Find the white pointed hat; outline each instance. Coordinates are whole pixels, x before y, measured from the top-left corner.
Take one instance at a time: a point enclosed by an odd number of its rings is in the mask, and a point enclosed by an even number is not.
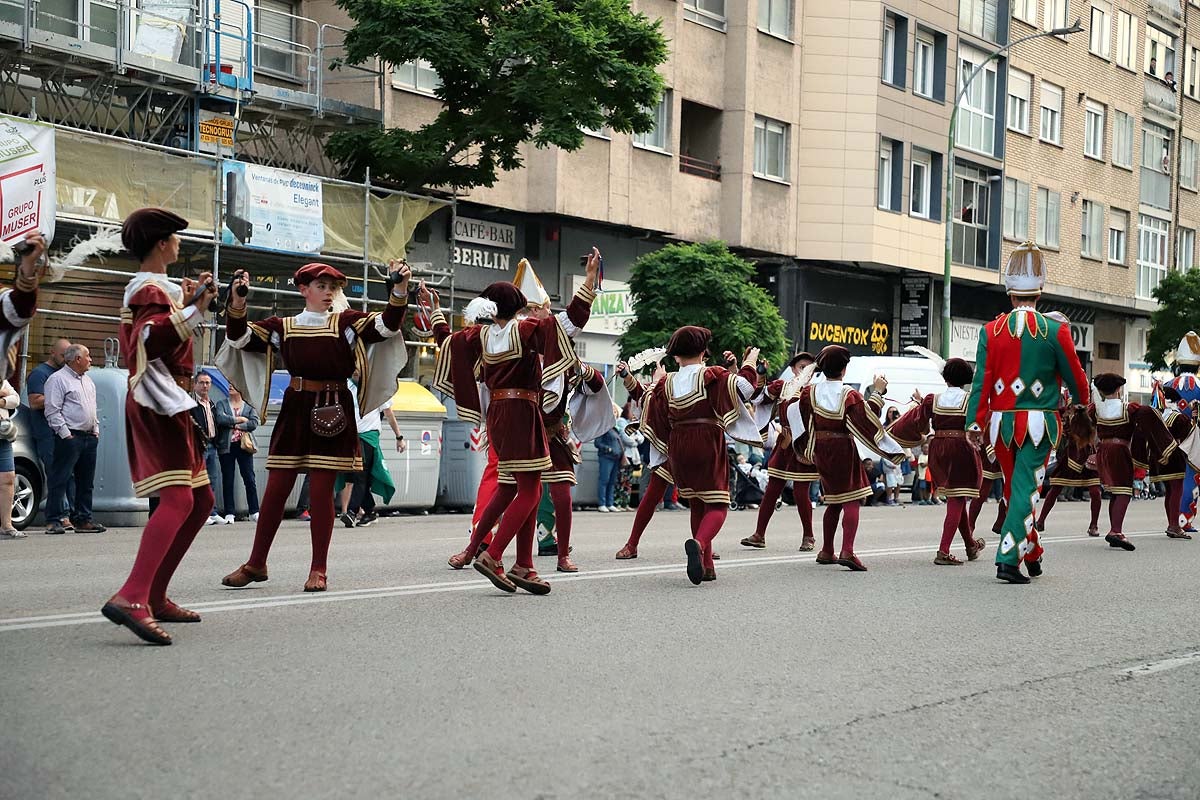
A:
[[[1041,295],[1045,282],[1045,268],[1043,254],[1033,242],[1026,242],[1013,251],[1009,258],[1004,271],[1004,282],[1008,294],[1017,297],[1035,297]]]
[[[1200,365],[1200,338],[1195,331],[1189,331],[1180,342],[1176,352],[1174,361],[1178,365]]]
[[[551,301],[549,296],[530,262],[522,257],[518,265],[516,275],[513,282],[527,298],[529,307],[548,307]]]

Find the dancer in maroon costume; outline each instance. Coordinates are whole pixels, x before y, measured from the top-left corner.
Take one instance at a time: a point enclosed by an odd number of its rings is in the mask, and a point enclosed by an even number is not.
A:
[[[1084,407],[1072,408],[1065,402],[1060,405],[1064,430],[1073,431],[1072,435],[1062,437],[1056,466],[1036,525],[1038,532],[1043,532],[1046,519],[1064,489],[1087,488],[1089,493],[1091,515],[1087,535],[1098,536],[1098,522],[1102,501],[1099,475],[1096,469],[1096,445],[1093,427]]]
[[[141,269],[126,287],[121,314],[120,343],[131,374],[125,406],[127,451],[136,496],[158,495],[159,501],[144,530],[133,566],[124,586],[102,608],[103,615],[151,644],[170,645],[172,639],[156,622],[198,623],[201,616],[170,601],[165,594],[169,581],[212,509],[214,498],[190,413],[196,402],[190,394],[193,369],[192,337],[216,293],[210,273],[201,273],[199,282],[185,279],[181,289],[166,279],[166,267],[177,260],[180,242],[176,233],[188,227],[185,219],[163,209],[147,208],[131,213],[122,227],[122,244],[140,261]]]
[[[827,506],[823,521],[823,545],[816,558],[818,564],[839,564],[855,571],[866,571],[866,567],[854,553],[861,501],[873,493],[855,444],[857,440],[880,456],[899,464],[904,458],[902,448],[883,431],[879,419],[887,384],[883,376],[876,376],[873,394],[866,400],[854,389],[841,382],[851,357],[849,351],[838,345],[828,345],[817,355],[816,365],[826,378],[824,382],[804,387],[799,394],[799,402],[788,408],[788,418],[793,434],[806,447],[802,455],[812,461],[818,469]],[[843,536],[841,551],[835,559],[833,548],[839,516],[842,520]]]
[[[1192,535],[1184,531],[1181,525],[1180,511],[1187,461],[1183,450],[1177,448],[1162,460],[1164,454],[1152,448],[1146,443],[1144,460],[1152,463],[1152,468],[1148,479],[1152,482],[1162,482],[1166,488],[1164,503],[1167,521],[1166,536],[1175,539],[1191,539]],[[1164,403],[1160,415],[1176,443],[1182,443],[1192,432],[1195,427],[1195,420],[1181,412],[1182,396],[1174,387],[1166,386],[1161,388]]]
[[[501,484],[475,527],[487,532],[498,519],[501,524],[489,548],[476,558],[473,566],[501,590],[514,593],[518,586],[533,594],[548,594],[551,586],[538,576],[533,563],[536,511],[541,494],[541,474],[552,467],[542,415],[543,384],[565,375],[579,363],[565,329],[557,317],[517,319],[517,313],[528,305],[525,296],[510,282],[495,282],[466,308],[469,322],[485,316],[493,320],[491,325],[474,325],[452,334],[434,294],[422,285],[421,300],[435,309],[433,317],[435,338],[440,347],[434,387],[454,397],[460,418],[479,424],[483,413],[478,382],[483,381],[491,397],[486,410],[489,444],[497,451],[499,473],[511,475],[516,484]],[[587,265],[587,278],[565,311],[572,325],[583,329],[589,318],[599,266],[599,253],[594,248]],[[506,575],[502,561],[504,551],[517,538],[516,564]]]
[[[956,532],[961,534],[968,559],[974,561],[985,546],[985,541],[974,537],[968,510],[968,502],[978,497],[982,480],[982,468],[979,450],[968,443],[965,434],[968,394],[964,387],[970,387],[974,369],[962,358],[951,358],[945,362],[942,374],[948,388],[939,394],[929,394],[887,428],[888,433],[903,447],[914,447],[923,443],[932,427],[933,434],[928,446],[930,473],[946,502],[946,511],[940,544],[934,560],[936,565],[962,565],[962,561],[949,552]]]
[[[776,403],[781,430],[767,465],[769,480],[759,507],[755,534],[740,541],[744,547],[766,548],[765,535],[768,525],[775,512],[777,503],[787,482],[793,482],[793,497],[802,524],[802,541],[799,551],[812,551],[815,547],[812,506],[810,498],[810,483],[820,480],[815,465],[797,454],[805,451],[804,433],[793,448],[794,435],[787,421],[786,408],[799,400],[795,396],[779,401],[786,384],[785,380],[777,380],[762,387],[763,403],[771,402]],[[793,372],[792,381],[814,363],[814,357],[805,351],[795,356],[789,364]]]
[[[312,557],[304,592],[319,592],[327,589],[327,558],[334,524],[333,490],[337,472],[358,472],[363,468],[356,427],[350,423],[333,435],[318,435],[313,425],[315,408],[341,406],[343,417],[353,423],[352,396],[345,382],[358,367],[364,384],[359,396],[360,413],[369,411],[371,381],[390,382],[394,394],[396,375],[373,377],[368,364],[367,346],[380,344],[398,335],[406,311],[408,282],[411,273],[407,264],[393,260],[390,267],[399,280],[392,286],[386,311],[369,313],[350,309],[332,310],[346,280],[343,274],[331,266],[318,263],[306,265],[295,273],[295,282],[305,300],[306,310],[291,318],[271,317],[254,323],[246,320],[246,297],[231,291],[226,327],[227,345],[234,350],[265,354],[270,376],[276,352],[292,376],[273,430],[267,462],[269,477],[262,501],[251,553],[247,562],[221,580],[224,586],[239,588],[268,579],[267,558],[298,472],[309,473]],[[249,286],[250,275],[244,273],[233,284]],[[259,387],[239,387],[244,394]]]
[[[655,465],[644,463],[642,468],[650,470],[650,476],[645,490],[640,496],[629,538],[626,543],[617,553],[615,557],[618,561],[638,558],[637,550],[641,537],[659,505],[663,501],[667,488],[674,483],[667,462]],[[666,376],[665,370],[660,366],[655,371],[649,385],[643,384],[629,372],[627,367],[621,364],[618,369],[631,400],[641,405],[640,420],[646,419],[647,407],[653,387]]]
[[[1120,397],[1120,392],[1127,380],[1111,372],[1094,376],[1093,383],[1104,398],[1091,408],[1099,441],[1097,464],[1101,480],[1111,494],[1109,505],[1110,531],[1104,539],[1112,547],[1132,551],[1137,548],[1122,534],[1123,522],[1133,491],[1135,462],[1132,451],[1145,447],[1159,454],[1160,463],[1165,463],[1178,446],[1157,412],[1148,406],[1124,402]]]
[[[754,393],[758,349],[751,348],[740,371],[736,374],[720,366],[706,367],[704,363],[711,336],[709,329],[696,326],[685,326],[676,330],[667,346],[667,354],[673,357],[681,368],[654,387],[640,430],[660,454],[666,455],[681,498],[688,500],[691,516],[692,538],[685,542],[688,578],[696,585],[716,578],[712,542],[721,529],[729,510],[729,474],[724,435],[762,447],[762,438],[744,403]]]

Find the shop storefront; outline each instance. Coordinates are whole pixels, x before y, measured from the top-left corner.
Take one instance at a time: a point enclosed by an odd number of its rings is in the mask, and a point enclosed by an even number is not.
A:
[[[780,264],[763,262],[759,266],[760,279],[774,296],[787,326],[787,335],[794,348],[815,352],[830,344],[843,345],[855,355],[894,355],[898,348],[895,327],[896,288],[893,278],[854,272],[854,267],[835,270],[793,262]]]

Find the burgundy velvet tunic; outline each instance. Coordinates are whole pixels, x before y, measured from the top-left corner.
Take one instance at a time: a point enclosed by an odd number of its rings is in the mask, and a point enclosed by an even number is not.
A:
[[[781,429],[775,446],[772,450],[767,465],[768,477],[795,482],[812,482],[820,479],[815,465],[801,454],[806,450],[808,431],[804,431],[797,440],[787,418],[787,409],[799,401],[797,395],[778,403],[777,413]],[[764,390],[768,398],[778,400],[786,384],[782,379],[768,383]]]
[[[802,443],[805,449],[801,454],[813,461],[819,474],[826,504],[839,504],[861,500],[871,496],[872,490],[855,442],[855,436],[865,443],[879,444],[885,435],[878,418],[884,400],[878,395],[873,395],[868,402],[857,390],[843,386],[838,407],[831,410],[816,404],[814,394],[820,384],[803,387],[798,397],[798,409],[808,434]]]
[[[933,483],[944,497],[977,498],[983,477],[980,452],[971,445],[965,435],[968,394],[961,389],[952,388],[938,395],[928,394],[919,405],[909,410],[889,426],[888,432],[902,447],[920,446],[931,429],[934,437],[928,444],[929,467]]]
[[[636,378],[628,374],[624,379],[624,384],[632,400],[639,404],[640,410],[639,421],[647,420],[648,409],[653,387],[643,384]],[[651,473],[657,476],[668,485],[674,484],[674,480],[669,469],[669,462],[664,462],[651,468]]]
[[[1134,450],[1143,453],[1153,451],[1159,453],[1159,459],[1166,461],[1178,446],[1162,419],[1155,410],[1149,407],[1117,400],[1107,400],[1089,407],[1088,412],[1094,416],[1099,443],[1097,462],[1100,479],[1111,494],[1132,495],[1135,467],[1148,468],[1149,464],[1142,462],[1135,463]]]

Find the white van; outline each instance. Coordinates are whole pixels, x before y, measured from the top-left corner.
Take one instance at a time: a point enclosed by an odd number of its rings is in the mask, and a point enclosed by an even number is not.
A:
[[[898,408],[902,413],[913,405],[912,398],[914,391],[919,391],[922,396],[943,391],[946,387],[939,366],[932,360],[919,356],[855,356],[851,358],[842,381],[865,395],[876,375],[881,374],[887,377],[888,385],[882,419],[886,417],[887,409]],[[859,443],[860,456],[864,458],[876,456]]]

